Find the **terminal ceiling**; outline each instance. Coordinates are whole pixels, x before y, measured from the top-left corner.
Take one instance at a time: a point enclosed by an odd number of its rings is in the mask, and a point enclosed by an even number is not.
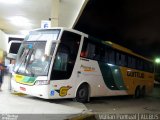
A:
[[[103,40],[107,40],[115,42],[127,47],[143,55],[151,57],[155,56],[160,54],[160,48],[159,50],[160,42],[160,21],[160,0],[140,0],[142,1],[136,0],[60,0],[59,13],[59,26],[73,28],[86,33],[90,35]],[[52,0],[0,0],[0,29],[8,34],[20,34],[20,30],[21,31],[29,30],[39,28],[41,24],[41,20],[48,20],[51,16]],[[21,16],[28,19],[27,20],[23,19],[26,23],[20,26],[12,23],[12,18],[16,19],[16,16]],[[11,5],[11,1],[20,1],[16,3],[12,4]],[[10,1],[10,4],[7,3],[3,1]],[[16,23],[19,23],[18,19]],[[86,2],[88,4],[83,4]],[[89,1],[88,3],[85,1]]]

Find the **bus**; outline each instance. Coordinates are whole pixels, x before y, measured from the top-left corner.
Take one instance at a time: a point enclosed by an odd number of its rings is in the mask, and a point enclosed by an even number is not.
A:
[[[53,28],[51,29],[37,29],[30,32],[22,43],[18,52],[16,62],[12,79],[12,84],[13,90],[19,92],[33,96],[46,99],[57,99],[72,98],[79,102],[88,102],[90,99],[90,97],[111,96],[126,95],[133,95],[137,98],[148,94],[152,91],[153,87],[154,78],[153,67],[153,62],[150,60],[142,56],[137,54],[126,48],[114,43],[107,41],[101,41],[94,38],[86,34],[76,30],[64,28]]]

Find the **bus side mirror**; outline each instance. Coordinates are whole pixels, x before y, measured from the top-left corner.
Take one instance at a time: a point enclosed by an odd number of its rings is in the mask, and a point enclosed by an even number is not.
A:
[[[45,52],[45,56],[49,56],[50,54],[52,44],[52,40],[48,40],[46,43]]]
[[[47,61],[49,58],[49,56],[45,54],[42,58],[42,61]]]

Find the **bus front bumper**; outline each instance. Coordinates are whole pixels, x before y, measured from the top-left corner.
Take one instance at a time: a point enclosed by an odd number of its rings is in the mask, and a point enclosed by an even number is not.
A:
[[[30,86],[32,85],[27,85],[18,83],[12,78],[11,82],[11,86],[14,91],[22,93],[33,96],[40,97],[40,98],[49,99],[48,91],[49,89],[48,90],[49,86],[48,88],[49,85],[34,85]]]

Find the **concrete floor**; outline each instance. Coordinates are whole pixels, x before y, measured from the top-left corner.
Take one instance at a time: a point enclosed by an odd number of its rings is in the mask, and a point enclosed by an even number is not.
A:
[[[33,116],[31,117],[35,117],[40,120],[44,120],[43,118],[45,118],[45,120],[51,120],[49,119],[53,120],[53,117],[54,115],[54,119],[57,120],[66,118],[70,117],[69,118],[74,115],[83,113],[88,110],[87,109],[84,104],[72,101],[72,100],[65,99],[67,100],[46,100],[30,96],[24,95],[26,96],[20,96],[13,94],[11,94],[8,90],[8,76],[5,76],[4,78],[4,82],[2,86],[2,90],[0,93],[0,114],[4,115],[7,114],[32,114],[30,115],[22,115],[22,116],[24,120],[24,116],[28,117]],[[0,120],[1,120],[2,116],[0,116]],[[28,118],[25,119],[28,120]],[[37,114],[39,115],[34,115]]]
[[[120,97],[121,96],[117,97],[113,97],[97,98],[92,98],[90,103],[85,104],[86,107],[96,113],[100,112],[115,113],[129,113],[160,113],[160,95],[158,99],[158,97],[152,97],[148,96],[144,98],[136,99],[135,99],[131,97],[126,96]]]
[[[4,81],[3,87],[2,88],[3,90],[4,91],[0,92],[0,119],[1,120],[1,118],[6,117],[6,114],[18,114],[18,120],[28,120],[28,119],[32,120],[33,118],[37,120],[61,120],[75,116],[78,114],[87,113],[91,113],[91,112],[97,115],[102,114],[100,113],[107,114],[138,114],[142,113],[153,114],[159,114],[158,119],[160,120],[160,85],[156,85],[153,92],[150,96],[146,96],[145,98],[135,99],[131,97],[125,96],[110,97],[96,98],[91,98],[91,102],[89,103],[84,104],[72,101],[71,99],[55,100],[46,100],[30,96],[19,96],[12,94],[7,90],[8,88],[8,78],[9,77],[5,76]],[[17,117],[15,116],[10,116],[13,117]]]
[[[121,96],[109,97],[95,98],[91,98],[91,102],[84,105],[89,109],[96,115],[96,119],[98,120],[100,119],[111,120],[111,119],[115,120],[119,120],[121,118],[116,118],[120,115],[123,115],[121,116],[122,118],[124,120],[129,120],[129,116],[134,118],[132,119],[137,120],[160,120],[160,84],[156,84],[153,90],[153,93],[143,98],[137,99],[136,99],[131,96]],[[128,117],[124,118],[126,119],[123,118],[126,114]]]

